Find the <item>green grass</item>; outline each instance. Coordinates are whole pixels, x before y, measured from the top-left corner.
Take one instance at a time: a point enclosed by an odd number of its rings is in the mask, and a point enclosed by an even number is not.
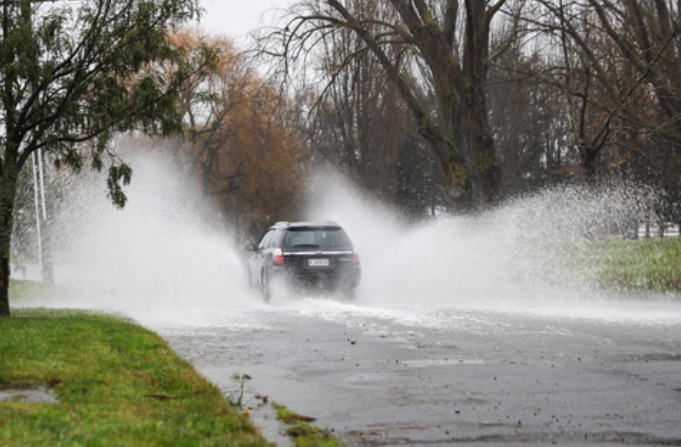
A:
[[[585,264],[596,271],[599,283],[604,287],[638,291],[673,292],[681,292],[681,238],[672,238],[632,240],[613,240],[593,242],[588,247],[588,259]]]
[[[80,312],[17,309],[12,318],[0,318],[0,389],[10,389],[46,384],[56,395],[59,403],[0,402],[0,444],[4,447],[23,446],[269,446],[247,418],[232,407],[219,390],[178,357],[160,337],[131,323],[116,318]]]
[[[342,447],[345,445],[327,431],[311,424],[315,419],[303,416],[291,411],[283,405],[278,403],[272,403],[278,419],[286,425],[286,433],[291,439],[293,443],[296,447]]]

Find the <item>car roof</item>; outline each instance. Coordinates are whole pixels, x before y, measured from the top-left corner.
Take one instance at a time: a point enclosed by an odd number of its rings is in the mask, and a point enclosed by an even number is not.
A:
[[[275,228],[280,229],[284,228],[309,227],[331,227],[342,228],[334,221],[299,221],[295,222],[283,221],[279,221],[274,224],[271,228]]]

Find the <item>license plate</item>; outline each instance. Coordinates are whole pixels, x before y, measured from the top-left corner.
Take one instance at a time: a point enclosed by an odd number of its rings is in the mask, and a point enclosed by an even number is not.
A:
[[[324,258],[320,259],[309,259],[308,262],[308,266],[311,267],[327,267],[330,265],[329,260],[330,259]]]

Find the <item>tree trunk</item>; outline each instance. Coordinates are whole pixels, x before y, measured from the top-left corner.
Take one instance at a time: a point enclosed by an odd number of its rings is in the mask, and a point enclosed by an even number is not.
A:
[[[464,141],[468,154],[469,162],[472,166],[471,172],[474,177],[471,182],[474,186],[473,197],[476,203],[486,205],[494,203],[499,197],[501,185],[501,172],[495,151],[494,139],[489,121],[486,92],[489,63],[489,45],[490,23],[493,13],[488,9],[485,1],[469,0],[465,2],[467,12],[466,16],[463,64],[463,72],[466,80],[464,84],[462,96],[464,103]]]
[[[9,282],[11,271],[10,260],[11,242],[11,238],[13,227],[13,219],[16,191],[18,179],[18,172],[16,166],[16,151],[12,150],[10,142],[5,149],[6,151],[5,163],[0,174],[0,317],[10,315],[9,294]]]
[[[498,200],[501,186],[501,170],[498,163],[491,129],[487,113],[484,85],[484,81],[470,90],[467,96],[467,104],[465,122],[465,136],[464,140],[470,159],[470,163],[474,166],[469,171],[473,177],[470,181],[474,187],[472,192],[474,201],[479,204],[488,205]]]
[[[585,179],[590,182],[594,181],[596,177],[597,169],[597,164],[599,153],[599,149],[592,148],[586,145],[581,145],[580,152],[581,159],[582,163],[582,167]]]

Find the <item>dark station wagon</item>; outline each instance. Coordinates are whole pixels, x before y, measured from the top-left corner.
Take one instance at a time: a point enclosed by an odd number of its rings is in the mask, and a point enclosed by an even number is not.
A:
[[[361,271],[359,257],[350,239],[342,227],[334,222],[278,222],[266,231],[257,245],[250,243],[246,245],[246,250],[254,254],[246,262],[246,272],[249,285],[260,289],[266,302],[281,289],[294,289],[307,287],[340,292],[346,297],[351,298],[360,281]]]

